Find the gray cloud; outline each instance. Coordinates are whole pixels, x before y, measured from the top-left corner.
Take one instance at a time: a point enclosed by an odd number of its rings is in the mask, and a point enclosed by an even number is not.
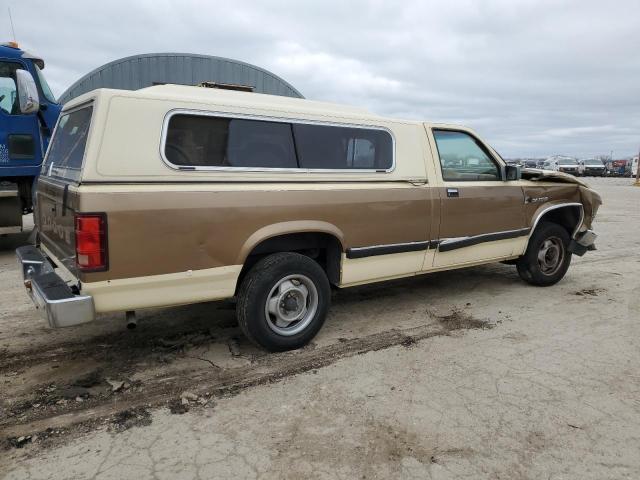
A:
[[[312,1],[225,2],[149,0],[129,1],[8,1],[2,7],[11,6],[19,43],[43,56],[47,63],[45,72],[56,95],[61,93],[83,74],[109,61],[132,54],[167,51],[200,53],[235,58],[262,66],[287,79],[308,98],[360,105],[383,115],[465,124],[474,128],[504,156],[545,155],[559,153],[587,156],[614,152],[615,157],[635,154],[640,146],[640,3],[636,0],[610,2],[579,0],[559,2],[554,0],[512,1],[508,0],[466,1]],[[10,38],[9,20],[0,23],[0,36]]]

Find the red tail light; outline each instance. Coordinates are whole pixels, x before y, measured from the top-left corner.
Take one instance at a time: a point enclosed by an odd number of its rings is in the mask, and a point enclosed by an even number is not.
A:
[[[89,214],[76,214],[75,219],[75,229],[76,263],[78,268],[82,271],[100,271],[107,270],[107,228],[106,215],[103,213],[93,213]]]

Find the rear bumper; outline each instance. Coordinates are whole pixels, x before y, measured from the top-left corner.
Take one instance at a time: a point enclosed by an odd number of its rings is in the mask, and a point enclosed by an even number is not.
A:
[[[73,326],[90,322],[95,320],[95,310],[93,298],[87,295],[76,295],[62,278],[58,276],[51,264],[39,249],[33,246],[24,246],[16,250],[18,261],[22,269],[24,284],[28,294],[41,314],[48,322],[49,326],[53,328]]]

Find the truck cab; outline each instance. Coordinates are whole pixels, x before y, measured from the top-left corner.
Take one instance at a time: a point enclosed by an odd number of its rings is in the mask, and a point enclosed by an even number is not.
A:
[[[0,234],[16,233],[22,231],[22,216],[33,211],[32,196],[32,189],[39,172],[48,143],[61,109],[43,75],[44,63],[42,59],[23,50],[13,41],[0,45]]]

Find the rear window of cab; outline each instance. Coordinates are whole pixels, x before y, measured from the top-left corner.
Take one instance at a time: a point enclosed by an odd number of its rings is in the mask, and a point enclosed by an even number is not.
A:
[[[176,113],[171,115],[166,126],[163,148],[164,158],[170,165],[180,169],[266,169],[289,170],[295,169],[310,170],[345,170],[390,171],[394,164],[393,138],[389,132],[379,128],[272,121],[249,118],[239,118],[194,114]]]

